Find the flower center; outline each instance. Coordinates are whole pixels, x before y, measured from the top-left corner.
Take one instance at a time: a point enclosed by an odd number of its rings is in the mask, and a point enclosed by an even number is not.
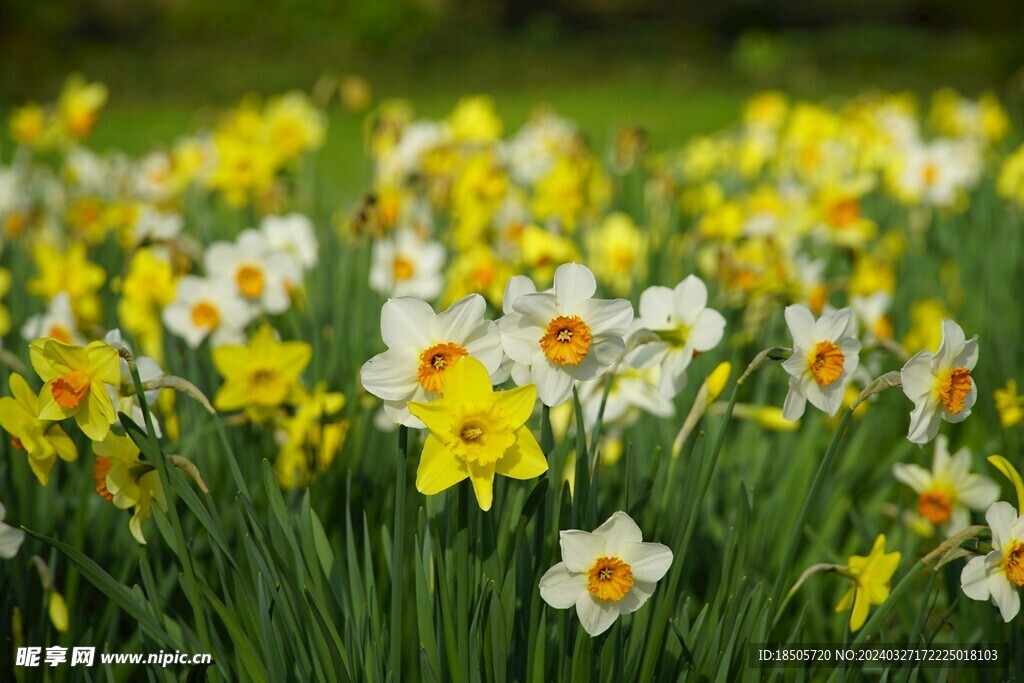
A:
[[[561,365],[578,365],[587,354],[591,345],[591,331],[585,322],[574,314],[572,317],[564,316],[558,316],[550,321],[546,332],[540,340],[540,344],[546,356],[551,362]]]
[[[96,458],[93,474],[95,481],[95,488],[98,494],[109,501],[113,502],[114,496],[109,491],[106,485],[106,480],[110,470],[114,463],[113,458],[101,457]]]
[[[452,420],[452,436],[449,443],[455,455],[464,462],[480,466],[487,466],[497,462],[514,443],[516,437],[506,415],[499,409],[486,403],[474,403]]]
[[[247,382],[250,400],[257,405],[270,406],[280,405],[288,396],[289,382],[286,376],[277,369],[269,367],[257,368],[248,375]]]
[[[398,282],[405,281],[411,279],[415,273],[415,265],[411,260],[403,256],[396,256],[393,263],[393,281]]]
[[[839,378],[843,371],[845,357],[839,347],[829,341],[821,341],[816,344],[810,360],[810,369],[815,379],[819,385],[826,387]]]
[[[14,448],[21,451],[25,451],[27,450],[21,440],[16,436],[11,435],[10,439],[11,443]]]
[[[1009,580],[1017,586],[1024,586],[1024,541],[1016,540],[1013,544],[1012,550],[1007,555],[1005,561],[1005,572]]]
[[[251,265],[244,265],[236,271],[236,281],[240,291],[246,298],[256,298],[261,296],[264,288],[264,278],[263,271],[258,267]]]
[[[848,198],[833,202],[829,207],[827,212],[828,216],[828,222],[834,227],[842,229],[850,226],[860,218],[860,208],[858,200],[854,198]]]
[[[599,600],[617,602],[621,600],[629,591],[633,584],[632,572],[630,566],[616,557],[610,557],[602,556],[597,559],[588,571],[588,579],[587,590]]]
[[[920,496],[918,503],[918,508],[921,514],[933,524],[942,524],[948,521],[952,514],[952,502],[950,496],[946,491],[939,489],[930,489],[923,492]]]
[[[47,337],[60,341],[66,344],[70,344],[72,341],[72,337],[70,332],[67,327],[59,324],[52,324],[47,332]]]
[[[955,415],[961,412],[964,408],[964,401],[971,389],[970,370],[964,367],[958,367],[950,370],[940,378],[938,390],[940,400],[948,412]]]
[[[922,179],[923,183],[926,187],[930,187],[935,183],[938,174],[938,170],[934,164],[929,163],[924,166],[922,173]]]
[[[215,306],[206,301],[200,301],[193,306],[191,313],[191,318],[194,325],[199,328],[204,329],[215,329],[219,324],[220,316],[219,311]]]
[[[64,408],[77,408],[88,393],[90,388],[90,377],[84,370],[74,370],[54,380],[51,384],[51,393],[57,403]]]
[[[417,371],[417,377],[420,384],[425,390],[440,394],[443,393],[443,382],[444,374],[449,367],[460,358],[468,355],[468,351],[460,345],[453,343],[439,343],[425,350],[420,356],[420,365]]]

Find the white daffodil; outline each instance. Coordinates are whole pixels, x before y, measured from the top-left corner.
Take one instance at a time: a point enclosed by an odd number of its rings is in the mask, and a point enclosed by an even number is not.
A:
[[[397,230],[393,237],[382,239],[374,243],[368,284],[372,290],[387,296],[414,296],[433,301],[442,292],[444,281],[441,271],[445,260],[445,249],[439,242],[423,238],[416,232],[410,229]]]
[[[895,463],[893,470],[896,479],[909,486],[919,495],[918,510],[923,517],[933,524],[940,525],[949,537],[970,525],[970,510],[984,510],[997,500],[1000,490],[996,482],[982,475],[970,472],[972,457],[966,446],[950,457],[947,438],[941,435],[936,439],[932,471],[914,464]]]
[[[2,523],[5,516],[5,509],[2,503],[0,503],[0,558],[7,559],[13,558],[17,553],[24,540],[25,535],[23,531]]]
[[[362,366],[360,373],[361,382],[368,391],[384,401],[384,410],[394,422],[413,428],[424,428],[423,423],[408,411],[408,401],[429,402],[443,395],[445,374],[452,365],[465,356],[470,356],[480,361],[492,376],[498,371],[503,356],[496,323],[485,319],[486,301],[479,294],[472,294],[457,301],[442,313],[436,314],[427,302],[411,297],[402,297],[388,300],[381,309],[381,329],[383,340],[388,350],[373,357]]]
[[[916,404],[911,416],[908,438],[912,443],[923,444],[934,438],[938,432],[940,420],[956,423],[964,420],[969,416],[977,397],[977,389],[971,374],[978,359],[978,344],[976,335],[968,341],[961,327],[951,320],[945,318],[942,322],[942,339],[937,352],[922,350],[909,359],[901,371],[902,388],[905,395]]]
[[[539,587],[542,598],[553,608],[565,609],[575,606],[582,626],[592,637],[605,632],[619,616],[636,611],[651,597],[659,580],[664,577],[672,563],[673,555],[668,547],[660,543],[642,542],[642,531],[625,512],[618,511],[592,533],[576,530],[560,531],[560,542],[562,561],[550,568],[541,579]]]
[[[184,221],[182,215],[173,211],[162,211],[150,205],[144,205],[141,210],[132,227],[134,244],[140,244],[147,241],[164,242],[177,239],[183,229]]]
[[[807,401],[830,416],[835,415],[842,402],[845,390],[859,364],[860,343],[856,337],[856,320],[851,307],[826,313],[816,320],[810,310],[802,305],[790,305],[785,310],[785,316],[794,344],[792,356],[781,364],[790,376],[788,393],[784,402],[783,413],[786,420],[795,421],[803,415]]]
[[[536,284],[528,277],[523,275],[516,275],[511,277],[506,285],[502,305],[502,311],[505,316],[513,312],[513,305],[516,299],[520,296],[537,292]],[[511,377],[518,387],[531,382],[531,373],[530,366],[517,362],[507,355],[504,355],[499,369],[494,378],[495,384],[500,384],[506,381]]]
[[[685,372],[693,358],[699,353],[711,350],[721,341],[726,321],[718,311],[706,307],[708,295],[707,288],[701,279],[692,275],[683,280],[673,289],[662,286],[650,286],[641,295],[639,305],[639,315],[634,327],[654,332],[661,340],[652,344],[664,352],[659,388],[661,395],[666,398],[673,398],[684,388],[686,376]]]
[[[986,519],[991,529],[993,550],[984,556],[976,557],[969,561],[962,571],[961,578],[962,590],[969,598],[982,601],[990,599],[998,607],[1005,622],[1009,622],[1020,612],[1020,599],[1019,588],[1024,585],[1024,514],[1019,516],[1015,508],[1009,503],[1000,501],[993,504],[986,513]]]
[[[539,397],[545,405],[554,406],[565,402],[571,394],[574,380],[592,380],[604,373],[618,358],[624,349],[624,337],[633,319],[633,309],[628,301],[621,299],[608,300],[594,299],[596,280],[590,270],[579,264],[563,264],[555,271],[553,292],[522,294],[512,303],[513,312],[500,319],[501,341],[505,351],[515,362],[531,367],[531,382],[537,385]]]
[[[172,197],[179,188],[174,171],[173,161],[170,155],[164,151],[156,150],[143,157],[135,164],[131,174],[136,195],[142,199],[154,202],[162,202]]]
[[[279,250],[289,254],[296,263],[303,269],[309,269],[316,265],[318,258],[318,244],[313,223],[307,216],[299,213],[293,213],[283,216],[267,216],[261,221],[260,230],[272,249]]]
[[[191,348],[197,348],[209,335],[212,347],[228,343],[240,343],[244,341],[244,328],[252,318],[252,308],[237,295],[231,283],[192,276],[184,276],[177,282],[176,299],[163,310],[163,320],[169,330],[176,335],[182,337]]]
[[[263,311],[272,314],[283,313],[290,305],[289,286],[299,281],[300,273],[297,265],[289,253],[273,248],[265,235],[254,229],[248,229],[241,232],[235,242],[215,242],[207,248],[204,259],[204,266],[208,277],[229,282],[240,297],[251,305],[257,313]]]
[[[22,336],[26,341],[30,342],[38,338],[52,338],[64,343],[84,345],[85,341],[77,330],[77,323],[73,313],[68,293],[61,291],[50,302],[45,312],[34,315],[28,318],[21,330]]]
[[[634,423],[642,411],[660,418],[671,418],[676,413],[672,398],[665,396],[659,389],[664,372],[663,353],[657,349],[655,344],[644,344],[627,351],[606,382],[610,380],[603,415],[600,410],[605,397],[605,381],[585,383],[581,385],[580,396],[586,429],[591,430],[596,426],[599,414],[605,427],[612,425],[622,428]]]

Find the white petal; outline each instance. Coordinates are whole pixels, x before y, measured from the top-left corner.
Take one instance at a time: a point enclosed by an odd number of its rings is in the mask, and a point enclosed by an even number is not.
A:
[[[667,398],[673,398],[679,394],[686,385],[686,371],[692,359],[692,352],[685,348],[670,348],[665,354],[660,376],[659,389],[660,394]]]
[[[990,597],[987,574],[986,562],[986,558],[979,556],[972,559],[965,565],[961,573],[961,587],[965,595],[974,600],[988,600]]]
[[[965,334],[962,329],[955,321],[948,319],[942,319],[942,340],[939,348],[936,354],[936,358],[940,367],[945,368],[951,367],[955,358],[963,351],[966,340]]]
[[[1009,623],[1020,612],[1020,595],[1015,586],[1002,574],[989,576],[989,589],[992,600],[998,607],[1004,622]]]
[[[814,316],[807,307],[799,304],[787,306],[784,313],[789,329],[794,341],[794,354],[797,348],[807,349],[812,348],[815,344],[814,332],[815,325]]]
[[[901,380],[903,392],[908,398],[916,403],[923,397],[931,394],[936,381],[935,375],[932,373],[931,366],[933,355],[930,351],[924,350],[919,352],[909,359],[900,371]]]
[[[966,341],[963,349],[953,360],[953,367],[965,367],[970,370],[973,370],[977,362],[979,353],[978,337],[976,335],[970,339]]]
[[[383,306],[381,313],[381,330],[383,341],[389,348],[395,346],[409,346],[425,348],[431,344],[431,326],[435,316],[431,306],[424,301],[413,297],[390,298]]]
[[[848,307],[829,313],[825,313],[815,322],[814,340],[827,340],[835,342],[840,339],[852,337],[856,334],[856,319],[852,308]]]
[[[434,339],[462,344],[470,337],[484,318],[486,311],[486,301],[480,294],[471,294],[455,302],[445,311],[437,315],[432,324],[431,331]]]
[[[0,524],[0,558],[9,559],[14,557],[17,553],[24,539],[25,535],[23,531],[5,524]],[[4,516],[0,513],[0,520]]]
[[[542,293],[526,294],[517,298],[513,306],[514,311],[523,315],[524,321],[528,324],[541,327],[546,330],[550,321],[559,315],[559,310],[555,296],[549,292]]]
[[[408,401],[385,401],[383,405],[384,414],[393,422],[398,425],[402,425],[414,429],[426,429],[425,424],[418,418],[412,415],[408,408]]]
[[[1018,517],[1017,511],[1011,504],[1004,501],[1000,501],[991,505],[986,513],[986,520],[992,531],[993,537],[992,542],[993,548],[1002,549],[1012,540],[1011,529]]]
[[[908,439],[911,443],[922,444],[927,443],[937,435],[941,419],[937,411],[937,402],[933,397],[929,396],[915,406],[910,415],[910,424],[908,432]]]
[[[673,290],[663,286],[651,286],[643,291],[639,300],[639,316],[644,328],[653,330],[666,329],[674,326],[673,317],[674,306],[673,299]]]
[[[577,613],[584,630],[592,637],[599,635],[610,628],[619,615],[619,610],[615,602],[599,600],[585,590],[578,598],[576,603]]]
[[[713,349],[722,339],[726,322],[725,318],[717,311],[710,309],[704,309],[698,315],[689,335],[688,342],[695,350],[703,352]]]
[[[533,381],[537,386],[538,396],[543,404],[552,407],[559,405],[569,399],[572,393],[573,379],[570,375],[554,366],[540,351],[533,359],[532,368]]]
[[[605,300],[601,299],[589,299],[580,303],[577,308],[579,315],[590,328],[593,335],[620,337],[625,337],[633,320],[634,313],[632,305],[629,301],[622,299]]]
[[[630,565],[633,578],[639,581],[655,583],[663,578],[671,566],[673,559],[673,552],[666,546],[659,543],[639,543],[625,542],[620,547],[620,559]]]
[[[599,535],[604,539],[606,551],[610,553],[618,553],[623,545],[627,543],[642,543],[642,531],[631,517],[623,511],[616,511],[613,515],[594,531],[594,535]]]
[[[976,510],[983,510],[998,500],[1001,490],[999,485],[994,481],[982,475],[970,474],[962,480],[957,493],[959,501],[967,507]]]
[[[693,324],[697,316],[706,307],[708,295],[707,289],[703,281],[694,275],[690,275],[682,280],[674,289],[674,312],[677,319],[687,324]]]
[[[400,347],[396,347],[375,356],[366,362],[360,370],[360,380],[365,388],[372,394],[384,400],[408,400],[418,385],[417,376],[417,359],[414,353]]]
[[[560,311],[566,314],[573,314],[580,303],[594,296],[596,289],[596,280],[592,272],[585,266],[573,263],[559,265],[554,274],[554,289]]]
[[[497,325],[494,321],[485,320],[480,323],[477,330],[463,343],[470,355],[480,361],[490,373],[495,372],[501,364],[504,354]]]
[[[560,562],[549,569],[540,580],[539,589],[542,598],[551,606],[558,609],[566,609],[573,606],[582,594],[587,592],[587,574],[570,572],[564,562]]]
[[[536,286],[529,277],[521,275],[517,275],[510,278],[506,286],[503,299],[503,313],[508,314],[512,312],[514,303],[518,297],[525,294],[537,292]]]
[[[510,376],[517,386],[523,386],[532,382],[532,374],[531,367],[518,362],[512,361]]]
[[[789,388],[783,407],[783,417],[790,421],[795,421],[800,419],[804,415],[806,404],[806,397],[803,392],[799,380],[790,377]]]
[[[590,348],[587,354],[578,365],[566,365],[561,368],[564,373],[577,380],[586,381],[598,378],[604,374],[607,369],[621,357],[625,346],[624,341],[618,337],[608,337],[596,340]]]
[[[656,584],[652,582],[647,582],[636,579],[630,589],[616,605],[620,614],[621,615],[633,613],[644,605],[654,592]]]
[[[927,470],[915,464],[908,464],[898,463],[893,465],[893,474],[896,479],[912,488],[916,493],[920,494],[931,485],[932,477],[931,473]]]
[[[498,326],[501,344],[506,354],[518,363],[528,365],[533,362],[533,358],[541,349],[539,341],[544,334],[544,330],[526,321],[522,314],[513,312],[498,320]]]
[[[575,572],[587,572],[597,559],[605,553],[605,538],[595,533],[590,533],[579,530],[565,530],[559,532],[559,540],[563,562],[568,571]]]

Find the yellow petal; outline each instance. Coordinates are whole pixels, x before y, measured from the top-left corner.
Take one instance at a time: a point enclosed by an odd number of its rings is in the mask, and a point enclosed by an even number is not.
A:
[[[494,400],[496,405],[503,409],[510,419],[512,428],[518,428],[525,424],[532,414],[536,403],[537,394],[536,385],[528,384],[511,390],[494,393]]]
[[[312,352],[312,348],[310,344],[300,341],[282,343],[277,351],[277,359],[278,366],[286,370],[290,376],[298,377],[306,368],[311,360]]]
[[[52,394],[51,385],[49,382],[43,386],[38,398],[39,406],[39,419],[58,421],[70,416],[78,409],[65,409],[57,403]]]
[[[442,441],[447,443],[452,424],[451,412],[447,407],[447,402],[443,399],[427,403],[415,402],[407,403],[411,414],[423,421],[429,430]]]
[[[64,375],[73,370],[85,370],[89,365],[89,357],[85,348],[65,344],[53,339],[37,340],[30,345],[30,359],[35,370],[44,381],[48,381]]]
[[[992,455],[987,460],[1011,481],[1016,491],[1018,502],[1017,509],[1024,512],[1024,481],[1017,470],[1007,459],[1000,455]]]
[[[218,410],[227,411],[237,410],[245,406],[249,401],[249,395],[244,381],[228,379],[220,388],[214,399],[214,405]]]
[[[121,380],[120,361],[118,353],[112,346],[101,341],[94,341],[85,348],[88,360],[88,371],[91,377],[111,385],[118,386]]]
[[[50,474],[56,461],[56,456],[52,455],[45,458],[28,457],[28,464],[42,486],[47,486]]]
[[[837,605],[835,609],[836,612],[842,612],[850,609],[853,605],[856,588],[852,586],[844,595],[843,597]]]
[[[516,431],[516,441],[496,463],[496,472],[501,475],[520,480],[533,478],[539,476],[548,470],[548,463],[536,439],[528,429],[522,427]]]
[[[485,367],[481,362],[474,358],[467,356],[456,361],[446,373],[444,379],[445,397],[449,404],[459,404],[489,398],[493,392],[488,373]]]
[[[486,511],[490,510],[493,502],[493,482],[495,471],[495,465],[493,463],[483,466],[469,465],[469,475],[474,491],[476,498],[481,510]]]
[[[53,447],[56,454],[63,460],[69,462],[77,460],[78,454],[75,444],[59,425],[54,425],[48,429],[45,435]]]
[[[434,495],[448,488],[457,484],[469,476],[464,463],[453,456],[439,439],[431,434],[426,439],[417,471],[416,486],[418,491],[426,495]]]
[[[48,612],[51,622],[56,630],[62,633],[68,631],[69,622],[67,605],[62,595],[56,591],[52,591],[50,595]]]
[[[109,396],[98,382],[93,382],[87,400],[81,404],[74,416],[76,421],[83,432],[93,441],[99,442],[106,438],[111,425],[117,419],[113,404]]]
[[[32,413],[34,418],[38,413],[38,402],[36,392],[32,390],[25,379],[20,375],[16,373],[12,373],[9,379],[9,384],[13,397],[26,410]]]
[[[11,435],[16,435],[22,431],[25,427],[25,423],[33,421],[36,416],[29,413],[15,398],[9,397],[0,398],[0,426]]]
[[[855,632],[862,628],[867,619],[869,612],[869,601],[866,592],[862,590],[856,590],[854,600],[853,609],[851,613],[850,624],[851,632]]]
[[[245,346],[232,344],[219,346],[212,351],[212,359],[217,370],[222,376],[227,378],[245,374],[250,366],[250,357],[249,350]]]

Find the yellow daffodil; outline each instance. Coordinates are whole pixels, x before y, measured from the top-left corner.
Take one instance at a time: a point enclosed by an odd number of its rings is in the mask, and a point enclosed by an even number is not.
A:
[[[42,244],[33,250],[32,257],[39,271],[36,277],[30,280],[27,286],[29,293],[41,296],[48,302],[61,292],[67,292],[76,319],[84,326],[97,322],[100,316],[100,304],[97,292],[106,280],[106,273],[102,267],[89,261],[83,244],[77,243],[62,252],[47,244]]]
[[[345,405],[345,396],[339,392],[327,392],[325,383],[320,382],[298,405],[293,416],[282,423],[281,435],[286,439],[275,462],[275,472],[282,488],[294,489],[308,486],[329,468],[336,454],[344,443],[349,427],[348,421],[339,417]]]
[[[42,106],[34,103],[30,103],[14,110],[11,115],[9,125],[11,138],[17,143],[38,149],[42,148],[48,136],[47,131],[49,124],[46,113]]]
[[[493,498],[493,481],[496,474],[516,479],[529,479],[539,476],[548,469],[548,464],[534,436],[525,425],[536,403],[536,386],[528,385],[501,392],[493,391],[487,370],[482,363],[471,357],[466,357],[455,363],[447,373],[445,393],[441,399],[428,403],[411,402],[408,409],[431,430],[423,449],[416,479],[417,490],[426,495],[434,495],[469,478],[481,510],[490,510]]]
[[[629,294],[634,283],[646,279],[648,262],[648,243],[645,231],[638,227],[630,216],[622,212],[616,212],[607,217],[597,230],[588,234],[587,247],[596,278],[613,293],[619,296],[625,296]]]
[[[1004,388],[998,389],[994,392],[995,404],[1000,417],[1000,422],[1004,428],[1010,428],[1024,421],[1024,398],[1018,395],[1017,383],[1013,378],[1006,382]]]
[[[139,448],[130,438],[110,433],[105,440],[92,446],[96,457],[94,472],[97,493],[121,509],[135,508],[129,524],[130,531],[140,544],[146,544],[141,523],[152,514],[152,506],[154,499],[163,510],[167,511],[167,504],[158,471],[154,465],[139,458]]]
[[[72,140],[81,141],[89,136],[97,123],[100,111],[106,103],[108,95],[106,86],[99,82],[89,83],[80,74],[74,74],[67,79],[62,90],[58,104],[58,114],[62,130]]]
[[[104,384],[119,385],[121,376],[119,357],[114,348],[104,342],[96,341],[83,348],[66,344],[53,339],[38,339],[30,344],[30,356],[33,367],[45,384],[39,396],[39,420],[58,420],[73,417],[84,433],[93,441],[103,441],[116,419],[114,406]]]
[[[30,388],[25,379],[16,373],[12,373],[9,380],[12,396],[0,398],[0,425],[9,433],[14,448],[26,453],[30,467],[42,485],[47,485],[52,468],[58,456],[67,462],[77,459],[77,450],[73,442],[58,424],[45,420],[39,419],[40,407],[39,397]]]
[[[502,121],[495,111],[493,100],[489,96],[478,95],[465,97],[461,99],[449,117],[448,121],[454,139],[467,142],[491,142],[501,137],[503,126]]]
[[[851,631],[855,632],[862,628],[868,616],[870,605],[881,605],[889,595],[891,579],[898,566],[901,556],[899,552],[885,553],[885,536],[879,534],[868,556],[851,556],[846,573],[854,582],[854,586],[849,589],[836,607],[836,613],[852,609],[850,624]]]
[[[253,336],[247,345],[223,345],[213,350],[214,365],[225,381],[215,397],[214,404],[219,410],[230,411],[247,408],[254,419],[264,419],[269,411],[287,402],[293,402],[301,396],[300,376],[310,362],[312,349],[308,343],[300,341],[280,342],[270,325],[264,324]]]

